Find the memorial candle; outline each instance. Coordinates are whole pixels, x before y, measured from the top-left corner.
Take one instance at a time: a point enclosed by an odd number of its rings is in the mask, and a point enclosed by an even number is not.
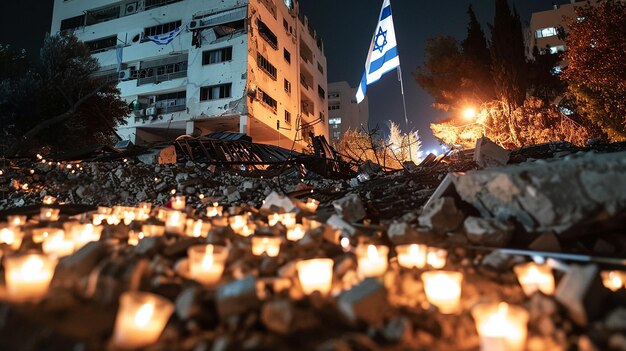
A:
[[[114,345],[120,348],[127,349],[132,349],[144,347],[153,344],[157,341],[163,330],[174,309],[174,304],[162,297],[154,294],[141,292],[125,292],[121,296],[114,329],[113,338]]]

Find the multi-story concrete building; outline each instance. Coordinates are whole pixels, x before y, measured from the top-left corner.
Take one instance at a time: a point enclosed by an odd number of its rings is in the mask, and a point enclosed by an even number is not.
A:
[[[326,60],[322,41],[299,10],[298,2],[293,0],[55,0],[51,33],[70,31],[89,46],[101,65],[101,73],[118,79],[122,96],[132,109],[127,125],[118,127],[118,135],[137,143],[142,143],[168,139],[184,134],[203,135],[208,133],[226,131],[247,133],[256,142],[290,147],[294,139],[303,147],[310,132],[328,137]]]
[[[583,6],[589,3],[596,3],[597,0],[584,1],[578,0],[570,0],[570,3],[559,5],[553,5],[552,9],[533,13],[531,17],[529,31],[530,29],[527,52],[532,56],[535,46],[540,54],[554,54],[566,50],[566,45],[563,35],[567,30],[567,20],[576,18],[576,7]]]
[[[368,101],[367,97],[359,104],[356,103],[355,96],[355,88],[351,87],[348,83],[344,81],[328,83],[328,90],[329,134],[331,143],[336,143],[341,138],[342,134],[348,130],[361,130],[362,125],[367,128],[367,124],[369,117]]]

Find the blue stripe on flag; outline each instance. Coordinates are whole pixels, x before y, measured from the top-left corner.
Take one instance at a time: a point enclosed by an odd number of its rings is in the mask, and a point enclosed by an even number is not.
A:
[[[362,92],[364,96],[366,92],[367,82],[367,72],[364,72],[360,83],[360,87],[362,91]]]
[[[388,17],[391,16],[391,6],[386,6],[382,11],[380,21],[382,21]]]
[[[370,63],[369,72],[370,74],[376,71],[382,67],[385,63],[385,62],[389,61],[398,56],[398,54],[397,47],[394,47],[390,49],[384,54],[385,55]]]

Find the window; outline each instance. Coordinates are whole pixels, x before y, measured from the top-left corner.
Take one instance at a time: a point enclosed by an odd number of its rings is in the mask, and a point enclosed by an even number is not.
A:
[[[203,52],[202,61],[203,65],[213,64],[232,60],[232,47],[227,47],[219,49],[213,50]]]
[[[557,54],[557,53],[565,51],[565,47],[564,45],[561,45],[557,46],[549,47],[549,53],[552,54]]]
[[[91,53],[95,53],[105,51],[112,48],[116,47],[117,43],[117,35],[112,36],[96,40],[84,42],[90,49]]]
[[[186,53],[181,55],[171,56],[161,59],[146,61],[141,61],[137,85],[139,86],[145,84],[158,83],[179,78],[183,78],[187,76],[187,65],[188,57]]]
[[[290,52],[286,49],[284,49],[284,58],[286,62],[291,63],[291,56]]]
[[[61,31],[75,29],[81,27],[85,25],[85,15],[80,15],[74,17],[68,18],[61,21],[60,29]]]
[[[329,92],[328,97],[330,99],[339,98],[340,96],[341,95],[337,92]]]
[[[100,23],[116,19],[120,17],[120,6],[113,6],[109,7],[103,8],[96,10],[86,11],[86,24],[89,25]]]
[[[324,113],[320,112],[319,117],[319,118],[321,122],[325,122],[325,117]]]
[[[177,21],[171,22],[158,25],[150,27],[148,27],[144,29],[144,40],[148,40],[145,37],[150,36],[158,35],[170,32],[181,26],[182,22],[183,21],[179,20]]]
[[[277,50],[278,48],[278,39],[276,35],[272,32],[266,24],[259,19],[257,19],[257,23],[259,34],[263,39],[268,42],[273,49]]]
[[[338,131],[334,131],[333,134],[333,138],[337,140],[340,139],[341,134],[342,133]]]
[[[286,79],[284,79],[284,88],[285,92],[290,93],[291,93],[291,83]]]
[[[340,125],[341,123],[341,117],[333,117],[335,118],[330,118],[329,120],[329,124],[334,126],[335,125]]]
[[[287,124],[291,124],[291,113],[289,111],[285,110],[284,120]]]
[[[340,110],[341,108],[341,104],[338,102],[334,102],[336,103],[329,104],[328,109],[329,111],[336,110]]]
[[[231,91],[232,83],[223,84],[205,87],[202,87],[200,91],[200,101],[214,100],[218,99],[229,98],[231,97]]]
[[[318,94],[319,96],[323,101],[326,97],[326,93],[324,89],[319,85],[318,86]]]
[[[317,67],[319,72],[323,74],[324,74],[324,70],[322,66],[318,61],[317,63]]]
[[[276,112],[277,106],[277,101],[270,96],[262,90],[258,88],[259,99],[260,97],[261,102],[271,109],[275,112]]]
[[[288,33],[289,27],[287,20],[284,17],[283,20],[283,26],[286,32],[287,31]]]
[[[557,28],[555,27],[548,27],[546,28],[538,29],[535,34],[536,38],[541,38],[555,36],[557,35]]]
[[[277,76],[277,71],[276,67],[271,64],[266,58],[259,53],[257,55],[257,63],[258,67],[262,69],[264,71],[274,80],[276,80]]]

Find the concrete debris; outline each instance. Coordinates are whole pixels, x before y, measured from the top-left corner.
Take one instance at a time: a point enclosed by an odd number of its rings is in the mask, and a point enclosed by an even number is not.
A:
[[[529,244],[528,248],[531,250],[541,251],[548,252],[560,252],[561,248],[560,243],[557,236],[552,232],[545,232],[540,235],[534,240]]]
[[[420,225],[429,228],[438,233],[441,234],[456,230],[462,224],[465,215],[456,207],[454,199],[450,197],[442,197],[429,204],[429,206],[424,208],[418,220]]]
[[[602,313],[609,291],[603,286],[599,272],[598,266],[594,265],[578,266],[580,265],[572,265],[560,282],[555,293],[555,298],[566,308],[571,319],[580,326],[585,326],[596,318]]]
[[[503,247],[511,240],[514,227],[507,223],[491,219],[485,219],[477,217],[467,217],[464,222],[464,230],[470,242],[474,244],[497,247]]]
[[[177,156],[176,149],[174,145],[170,145],[160,148],[153,148],[149,150],[145,153],[137,156],[140,161],[146,164],[175,164],[177,161]]]
[[[292,212],[296,207],[292,201],[288,197],[280,196],[277,192],[273,191],[265,198],[263,205],[261,209],[277,212],[281,210],[285,212]]]
[[[474,151],[474,160],[479,167],[484,168],[506,165],[509,160],[510,155],[510,151],[503,148],[496,144],[486,137],[481,137],[476,142],[476,147]]]
[[[605,154],[587,153],[576,158],[547,161],[527,162],[519,165],[468,172],[454,178],[455,188],[462,199],[477,208],[483,217],[504,220],[513,219],[522,224],[528,232],[554,231],[560,234],[577,225],[588,224],[624,213],[626,209],[626,152]]]
[[[336,200],[332,202],[336,212],[344,218],[348,222],[356,222],[365,218],[366,216],[366,212],[362,202],[360,198],[357,194],[351,194],[340,199]]]
[[[382,322],[388,309],[387,298],[387,293],[384,285],[374,278],[368,278],[351,289],[341,294],[338,299],[337,303],[341,312],[346,319],[351,322],[363,321],[371,325],[376,325]]]

